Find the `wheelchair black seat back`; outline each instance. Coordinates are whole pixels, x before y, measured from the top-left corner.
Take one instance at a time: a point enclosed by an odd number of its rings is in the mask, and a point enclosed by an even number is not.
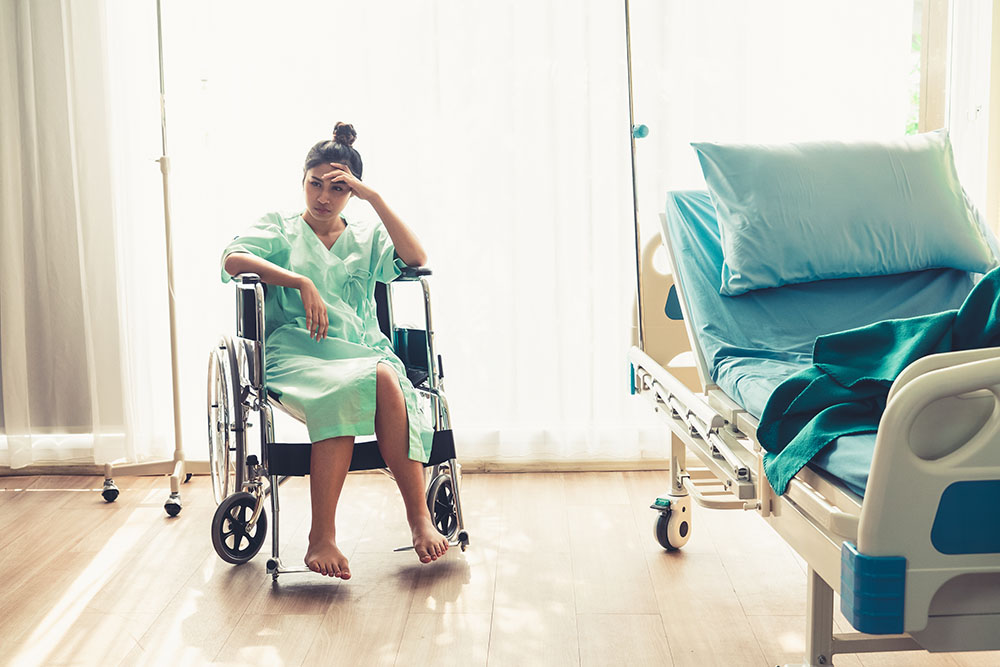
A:
[[[235,337],[223,336],[210,353],[208,372],[208,427],[210,468],[217,507],[212,524],[213,545],[221,559],[234,564],[248,562],[261,548],[268,532],[264,498],[270,496],[272,520],[272,555],[266,571],[276,579],[280,573],[310,571],[304,567],[282,567],[279,555],[278,514],[278,487],[290,476],[308,475],[312,443],[277,442],[274,436],[273,408],[277,408],[297,419],[302,419],[282,406],[277,396],[267,390],[265,377],[264,310],[266,287],[255,274],[242,274],[236,277],[237,328]],[[434,436],[430,459],[424,466],[430,471],[426,498],[431,517],[440,532],[464,551],[470,542],[462,516],[459,490],[461,474],[456,456],[444,388],[441,356],[435,354],[427,268],[408,268],[395,282],[419,283],[423,291],[424,328],[396,327],[393,316],[391,287],[377,282],[375,296],[379,325],[403,363],[409,380],[433,410]],[[387,468],[375,440],[355,443],[350,470],[355,471]],[[251,448],[249,434],[255,416],[259,433],[259,445]]]

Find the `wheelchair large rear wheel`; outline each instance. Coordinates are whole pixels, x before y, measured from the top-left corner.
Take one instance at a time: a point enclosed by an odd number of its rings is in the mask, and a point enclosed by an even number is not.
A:
[[[458,528],[457,507],[450,474],[442,473],[435,477],[428,488],[426,499],[433,523],[439,532],[451,541]]]
[[[256,508],[256,499],[251,493],[239,492],[224,499],[217,508],[212,523],[212,542],[217,553],[224,561],[234,564],[241,564],[247,562],[259,551],[265,540],[267,531],[267,522],[266,513],[262,510],[253,526],[248,526]]]
[[[214,497],[218,504],[229,495],[242,490],[246,475],[246,454],[245,435],[247,412],[242,400],[244,390],[241,378],[241,359],[232,340],[224,336],[210,354],[208,380],[208,409],[209,455]]]

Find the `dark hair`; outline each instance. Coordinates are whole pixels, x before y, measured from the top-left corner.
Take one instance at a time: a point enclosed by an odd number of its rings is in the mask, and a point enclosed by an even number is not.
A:
[[[326,163],[338,163],[347,165],[354,176],[360,180],[362,176],[363,164],[360,154],[352,146],[358,134],[351,124],[336,122],[332,140],[324,140],[317,143],[310,149],[306,157],[303,172],[303,182],[307,171],[318,165]]]

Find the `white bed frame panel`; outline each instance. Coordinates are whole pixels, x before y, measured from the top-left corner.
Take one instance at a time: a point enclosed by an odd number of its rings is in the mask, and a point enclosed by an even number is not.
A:
[[[702,392],[693,391],[675,376],[662,360],[681,354],[685,349],[663,351],[656,360],[635,346],[629,351],[636,391],[648,399],[671,431],[671,502],[691,499],[708,508],[755,510],[809,564],[805,665],[829,665],[834,654],[926,649],[930,651],[1000,650],[1000,554],[944,555],[931,545],[931,528],[943,489],[960,480],[1000,480],[1000,347],[927,356],[908,367],[894,383],[879,429],[864,501],[832,477],[806,466],[797,474],[782,497],[775,494],[763,473],[763,451],[756,439],[757,420],[711,382],[704,356],[691,330],[686,300],[676,273],[660,279],[677,289],[688,340],[695,359]],[[842,546],[848,540],[865,556],[903,556],[906,560],[903,635],[832,634],[834,593],[840,591]],[[703,470],[688,470],[685,451],[689,450],[700,460]],[[644,308],[645,317],[666,319],[661,308]],[[654,274],[647,248],[642,268],[646,275]],[[664,240],[672,267],[677,265],[668,238]]]

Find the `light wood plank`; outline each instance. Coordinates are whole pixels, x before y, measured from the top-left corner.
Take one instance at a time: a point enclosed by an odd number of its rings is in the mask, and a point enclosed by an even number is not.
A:
[[[767,615],[801,615],[806,593],[806,578],[791,548],[755,513],[731,511],[701,511],[695,518],[711,514],[710,521],[706,522],[727,573],[747,616]]]
[[[602,614],[579,614],[578,627],[582,667],[641,666],[660,666],[669,667],[673,662],[660,615]]]
[[[53,665],[78,665],[117,664],[139,646],[138,639],[144,629],[153,623],[155,615],[151,613],[137,614],[110,614],[82,612],[66,630],[58,642],[49,645],[45,639],[33,646],[47,653],[38,664]]]
[[[629,505],[629,496],[625,484],[623,473],[585,473],[562,473],[562,478],[565,491],[565,504],[570,505]]]
[[[566,488],[564,476],[533,474],[508,474],[509,482],[503,502],[501,530],[501,546],[504,554],[516,552],[526,553],[531,552],[570,553],[569,525],[567,515]],[[485,515],[475,513],[474,518],[479,519]]]
[[[554,601],[543,605],[507,607],[498,604],[494,607],[491,622],[488,662],[491,667],[502,666],[517,667],[531,665],[542,667],[579,665],[580,658],[577,616],[573,607]]]
[[[306,665],[352,664],[393,665],[408,617],[414,589],[414,578],[401,571],[399,554],[388,553],[366,553],[359,557],[351,579],[341,585],[338,592],[342,594],[331,603],[305,660]]]
[[[437,667],[474,667],[487,664],[487,660],[490,637],[491,613],[409,613],[396,661],[396,665],[433,665]]]
[[[623,613],[646,614],[658,612],[656,599],[642,550],[631,507],[627,505],[577,505],[568,507],[569,522],[571,526],[571,558],[577,609],[578,613]]]
[[[232,665],[272,665],[277,666],[298,665],[303,662],[323,621],[323,615],[302,615],[246,614],[241,619],[216,657],[214,663]]]
[[[232,632],[243,617],[257,590],[268,585],[269,580],[265,575],[263,562],[253,562],[240,566],[232,566],[217,558],[208,558],[166,605],[149,628],[139,639],[141,662],[169,665],[207,663],[217,656]]]
[[[539,551],[525,552],[504,550],[499,561],[493,611],[489,659],[490,665],[579,665],[579,646],[573,578],[567,553]]]
[[[719,557],[711,554],[687,554],[682,551],[653,553],[647,557],[652,584],[675,665],[752,665],[758,667],[767,664],[760,646]]]
[[[805,616],[776,616],[772,617],[756,616],[748,619],[770,665],[801,664],[805,653],[805,631],[806,621]],[[861,667],[861,662],[856,655],[836,655],[833,662],[838,667]]]

